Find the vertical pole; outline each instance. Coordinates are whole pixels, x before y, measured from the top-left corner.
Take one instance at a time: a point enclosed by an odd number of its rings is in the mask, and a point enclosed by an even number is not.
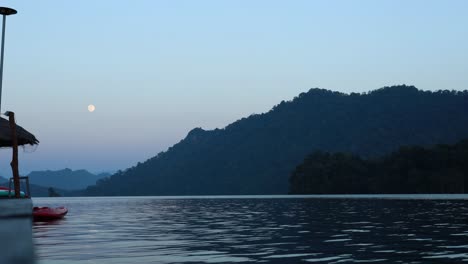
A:
[[[10,164],[12,168],[13,179],[14,183],[15,198],[20,198],[20,181],[19,177],[18,160],[18,142],[17,138],[16,129],[15,117],[13,112],[8,112],[9,120],[11,135],[13,152],[12,156],[12,160]]]
[[[0,68],[0,114],[1,112],[1,105],[2,93],[3,75],[4,54],[4,49],[5,35],[6,19],[6,15],[3,15],[2,32],[1,49]]]
[[[31,195],[29,181],[29,177],[25,177],[26,183],[26,187],[27,195],[24,197],[28,198],[31,198]]]

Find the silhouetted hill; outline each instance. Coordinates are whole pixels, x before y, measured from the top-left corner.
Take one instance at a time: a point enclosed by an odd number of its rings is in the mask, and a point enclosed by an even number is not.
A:
[[[303,163],[296,167],[290,178],[290,194],[343,194],[384,193],[464,193],[468,191],[468,139],[453,145],[440,145],[430,148],[424,148],[417,146],[402,147],[397,151],[379,158],[365,159],[358,156],[342,153],[327,153],[318,151],[308,156]]]
[[[102,178],[110,176],[109,174],[103,173],[96,175],[91,173],[86,170],[80,170],[62,169],[64,170],[52,171],[48,170],[46,171],[33,171],[28,175],[30,179],[30,183],[42,186],[51,187],[66,190],[76,190],[83,189],[91,185],[96,184],[96,181]]]
[[[280,194],[288,192],[288,177],[297,165],[303,161],[305,156],[315,150],[352,153],[368,157],[389,153],[404,145],[428,145],[442,143],[453,143],[468,136],[468,91],[461,92],[445,91],[432,92],[419,90],[411,86],[392,86],[361,94],[353,93],[347,94],[320,89],[312,89],[306,93],[302,93],[291,101],[280,103],[267,113],[252,115],[237,121],[222,129],[206,131],[198,127],[189,132],[186,138],[167,150],[148,160],[124,171],[116,173],[110,178],[100,180],[96,186],[89,187],[86,192],[89,195],[185,195],[208,194]]]

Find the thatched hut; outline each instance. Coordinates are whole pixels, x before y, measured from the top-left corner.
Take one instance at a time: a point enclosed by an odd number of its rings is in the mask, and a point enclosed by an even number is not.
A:
[[[0,118],[0,147],[12,147],[13,145],[13,141],[11,135],[12,135],[9,121],[1,117]],[[16,131],[17,141],[19,146],[26,145],[37,145],[39,142],[35,136],[20,126],[16,125]]]
[[[25,178],[27,187],[27,198],[30,195],[29,190],[29,177],[19,177],[18,158],[18,146],[31,145],[37,145],[39,142],[35,136],[20,126],[16,125],[15,121],[15,117],[13,112],[7,112],[9,120],[0,117],[0,147],[12,147],[12,159],[11,163],[13,177],[14,189],[14,193],[16,198],[20,198],[20,178]],[[10,183],[9,194],[11,194],[11,181]]]

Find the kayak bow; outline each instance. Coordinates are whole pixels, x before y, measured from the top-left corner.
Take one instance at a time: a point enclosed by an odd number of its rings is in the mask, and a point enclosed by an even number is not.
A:
[[[64,207],[51,208],[49,207],[34,207],[33,210],[33,217],[34,221],[47,221],[60,219],[64,217],[68,212],[68,209]]]

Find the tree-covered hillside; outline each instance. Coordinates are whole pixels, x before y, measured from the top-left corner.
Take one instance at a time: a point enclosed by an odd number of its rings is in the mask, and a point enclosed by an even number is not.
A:
[[[423,148],[418,146],[402,147],[397,151],[379,158],[365,159],[355,155],[340,153],[328,153],[317,151],[307,157],[302,164],[296,167],[290,178],[290,193],[295,194],[347,194],[370,193],[468,193],[468,139],[453,145],[440,145],[430,148]]]
[[[249,116],[220,129],[209,131],[197,128],[189,132],[186,138],[167,150],[146,161],[106,179],[100,180],[96,186],[89,187],[86,191],[86,195],[184,195],[207,194],[280,194],[288,192],[288,177],[297,165],[303,161],[305,156],[315,150],[352,153],[368,157],[389,153],[404,145],[429,145],[441,143],[453,143],[468,136],[468,92],[439,91],[435,92],[419,90],[411,86],[392,86],[361,94],[353,93],[347,94],[320,89],[312,89],[306,93],[302,93],[291,101],[280,103],[267,113]]]

